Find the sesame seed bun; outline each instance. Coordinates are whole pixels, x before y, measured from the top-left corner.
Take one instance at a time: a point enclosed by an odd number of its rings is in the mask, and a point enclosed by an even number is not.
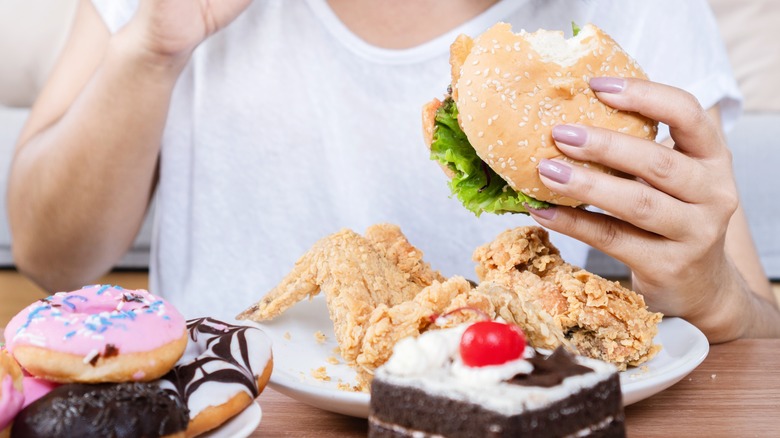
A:
[[[541,159],[558,159],[607,172],[612,170],[596,164],[579,162],[564,156],[554,144],[551,128],[560,124],[581,124],[606,128],[654,141],[657,131],[657,123],[640,115],[616,110],[599,101],[588,85],[591,77],[610,76],[648,78],[635,61],[608,35],[594,25],[585,25],[575,38],[565,39],[563,32],[542,30],[532,33],[525,32],[513,33],[509,24],[499,22],[474,40],[462,34],[451,46],[452,96],[458,108],[458,123],[479,156],[514,189],[539,200],[561,205],[576,206],[582,202],[553,193],[542,184],[536,167]],[[439,105],[434,101],[424,107],[423,116],[426,141],[430,139],[431,110]]]

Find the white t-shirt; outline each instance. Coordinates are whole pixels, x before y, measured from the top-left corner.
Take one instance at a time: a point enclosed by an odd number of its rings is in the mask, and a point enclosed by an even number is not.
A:
[[[371,223],[397,223],[410,241],[424,252],[426,260],[446,276],[458,274],[475,279],[472,251],[507,228],[534,223],[524,215],[473,215],[452,198],[444,175],[430,158],[422,140],[420,107],[432,98],[443,96],[449,82],[449,45],[460,32],[475,36],[498,21],[511,22],[514,29],[571,29],[571,22],[597,24],[611,34],[642,65],[652,79],[688,89],[707,107],[721,102],[727,123],[739,112],[739,96],[715,23],[704,1],[612,1],[576,0],[502,1],[453,31],[417,47],[405,50],[388,50],[371,46],[354,35],[341,23],[324,0],[257,0],[233,23],[198,47],[176,86],[163,141],[150,269],[151,290],[171,300],[188,317],[207,315],[229,318],[256,301],[280,281],[315,241],[344,227],[363,233]],[[113,33],[133,15],[137,0],[93,0]],[[582,266],[586,260],[586,245],[555,233],[553,239],[567,261]]]

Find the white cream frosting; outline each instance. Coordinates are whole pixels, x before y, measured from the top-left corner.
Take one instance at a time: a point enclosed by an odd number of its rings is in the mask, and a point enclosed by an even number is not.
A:
[[[381,379],[395,385],[413,387],[431,394],[479,404],[504,415],[515,415],[562,399],[584,388],[591,387],[604,380],[617,371],[613,365],[593,359],[577,356],[577,362],[592,369],[590,373],[568,377],[557,386],[548,388],[512,384],[505,381],[518,374],[530,373],[534,367],[526,359],[535,355],[533,348],[527,347],[522,358],[499,365],[483,367],[470,367],[463,364],[459,351],[460,339],[468,324],[452,328],[428,331],[415,338],[406,338],[396,344],[393,355],[375,374],[375,379]]]

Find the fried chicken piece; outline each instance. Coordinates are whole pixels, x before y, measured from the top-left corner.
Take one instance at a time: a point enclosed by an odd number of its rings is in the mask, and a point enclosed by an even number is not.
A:
[[[467,322],[482,320],[486,316],[492,318],[495,314],[494,306],[489,296],[472,287],[471,283],[463,277],[454,276],[443,282],[435,281],[429,286],[423,289],[411,300],[392,306],[381,304],[371,313],[360,353],[356,360],[359,384],[363,389],[368,390],[374,370],[388,360],[396,343],[403,338],[411,336],[415,337],[428,329],[451,327]],[[443,318],[436,318],[442,315],[448,315]]]
[[[533,347],[552,349],[562,344],[572,345],[581,354],[613,363],[621,369],[641,364],[654,356],[661,347],[653,344],[662,315],[648,311],[642,296],[620,285],[567,263],[562,259],[557,249],[550,243],[548,233],[540,227],[521,227],[503,232],[492,242],[477,249],[472,258],[478,263],[477,274],[481,281],[500,285],[512,291],[510,296],[498,293],[493,297],[499,316],[522,327]]]
[[[258,321],[271,320],[302,299],[324,292],[335,333],[342,355],[347,362],[354,364],[360,352],[364,335],[370,324],[369,320],[375,309],[381,305],[392,307],[412,299],[425,287],[436,281],[445,281],[443,277],[423,261],[421,252],[410,244],[396,225],[379,224],[369,228],[365,237],[346,229],[321,239],[297,261],[292,271],[272,290],[258,302],[239,314],[237,318]]]

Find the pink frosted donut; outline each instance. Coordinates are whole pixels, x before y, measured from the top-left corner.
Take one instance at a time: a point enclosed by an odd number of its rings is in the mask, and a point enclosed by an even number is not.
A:
[[[108,285],[94,285],[70,292],[60,292],[30,305],[12,319],[5,330],[6,348],[31,375],[50,381],[64,383],[79,382],[84,383],[146,381],[157,379],[168,371],[183,353],[187,343],[187,332],[185,319],[173,306],[144,290],[130,290]]]
[[[24,397],[23,409],[28,406],[45,395],[46,395],[61,384],[44,380],[33,376],[23,370],[24,374],[22,382]]]
[[[22,384],[22,371],[19,366],[11,356],[0,348],[0,437],[8,436],[9,428],[15,416],[23,408],[24,398]]]

